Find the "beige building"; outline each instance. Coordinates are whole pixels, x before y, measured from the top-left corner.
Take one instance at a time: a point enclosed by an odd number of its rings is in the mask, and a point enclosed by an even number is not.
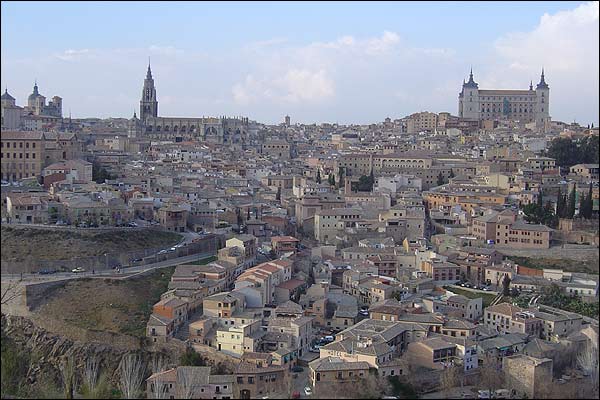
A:
[[[547,390],[549,385],[552,381],[553,375],[553,360],[546,358],[540,359],[520,354],[504,357],[502,368],[508,381],[507,383],[508,387],[512,388],[521,396],[526,396],[531,399],[536,398],[545,398],[550,394]]]
[[[347,208],[338,208],[340,209],[322,210],[315,214],[314,231],[315,239],[324,244],[331,244],[336,242],[336,235],[341,232],[343,232],[345,228],[354,227],[357,222],[361,220],[361,212],[359,209]]]
[[[484,311],[484,325],[493,331],[501,333],[523,333],[538,337],[541,336],[543,324],[541,319],[537,318],[533,312],[521,309],[520,307],[512,305],[508,303],[501,303],[493,306],[486,307]]]
[[[0,144],[1,150],[1,159],[2,179],[9,181],[16,181],[20,179],[37,176],[41,175],[42,169],[45,165],[45,151],[44,151],[46,139],[44,133],[40,132],[28,132],[6,131],[1,132],[1,140]]]
[[[537,129],[544,129],[550,123],[549,106],[549,87],[545,81],[544,70],[535,89],[531,82],[528,90],[481,90],[474,80],[472,70],[467,83],[463,82],[462,89],[459,95],[459,117],[467,119],[483,121],[488,120],[510,120],[524,122],[535,122]]]
[[[262,148],[262,154],[269,155],[267,156],[277,158],[284,159],[291,159],[291,147],[290,143],[283,141],[274,140],[266,143],[263,143]]]
[[[436,130],[438,122],[438,115],[434,113],[428,112],[420,112],[410,115],[407,119],[407,133],[412,134],[422,132],[433,132]]]

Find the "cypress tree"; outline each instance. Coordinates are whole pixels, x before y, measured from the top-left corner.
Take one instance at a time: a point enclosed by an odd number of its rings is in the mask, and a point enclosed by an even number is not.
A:
[[[451,168],[449,176],[450,178],[454,178],[455,176],[455,175],[452,168]]]
[[[564,218],[566,218],[568,213],[568,200],[566,191],[563,195],[562,202],[563,207],[561,208],[562,213],[561,217]]]
[[[587,207],[586,200],[586,196],[580,194],[579,199],[579,217],[582,218],[587,218],[587,214],[586,205]]]
[[[567,213],[566,217],[570,219],[573,219],[575,213],[576,207],[576,193],[575,186],[574,186],[570,193],[568,198],[567,209]]]
[[[564,207],[562,203],[562,195],[560,187],[558,190],[557,197],[555,215],[556,215],[560,217],[561,209]]]
[[[321,178],[320,169],[318,169],[317,172],[316,180],[317,184],[321,184]]]
[[[440,186],[444,184],[444,179],[442,174],[441,171],[440,171],[437,178],[437,185]]]
[[[585,218],[590,219],[592,218],[593,212],[593,200],[592,195],[593,187],[593,183],[590,181],[589,189],[585,200]]]

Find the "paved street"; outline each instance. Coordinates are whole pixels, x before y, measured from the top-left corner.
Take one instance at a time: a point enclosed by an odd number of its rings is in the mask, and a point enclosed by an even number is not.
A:
[[[37,283],[45,281],[50,281],[95,277],[118,276],[125,276],[154,269],[164,268],[194,261],[197,261],[215,255],[211,253],[200,253],[192,255],[186,256],[145,265],[126,268],[122,268],[118,275],[115,270],[102,271],[92,274],[92,270],[81,273],[76,273],[68,272],[45,275],[35,274],[19,274],[1,275],[2,281],[11,281],[23,279],[23,283]]]

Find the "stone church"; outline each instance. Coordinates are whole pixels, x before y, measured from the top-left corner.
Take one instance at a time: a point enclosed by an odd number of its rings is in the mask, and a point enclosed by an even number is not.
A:
[[[196,118],[158,117],[158,100],[151,69],[149,64],[144,82],[140,104],[139,119],[135,113],[129,123],[128,136],[132,138],[145,138],[159,140],[167,140],[180,141],[198,139],[203,141],[221,144],[240,143],[246,139],[248,132],[249,118],[208,117]]]

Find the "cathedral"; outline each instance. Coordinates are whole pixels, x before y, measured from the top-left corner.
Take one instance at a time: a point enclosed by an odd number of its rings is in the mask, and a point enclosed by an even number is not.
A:
[[[248,118],[206,117],[198,118],[158,117],[158,101],[150,64],[149,64],[143,86],[138,118],[135,113],[129,124],[128,135],[130,137],[180,141],[198,139],[208,142],[222,144],[242,142],[247,137],[248,129]]]
[[[472,69],[467,83],[463,81],[462,90],[459,94],[459,117],[466,119],[479,120],[510,120],[528,123],[535,122],[536,126],[542,128],[550,121],[549,110],[549,87],[545,81],[544,70],[542,70],[540,81],[534,89],[532,82],[530,83],[529,90],[482,90],[474,80]]]

